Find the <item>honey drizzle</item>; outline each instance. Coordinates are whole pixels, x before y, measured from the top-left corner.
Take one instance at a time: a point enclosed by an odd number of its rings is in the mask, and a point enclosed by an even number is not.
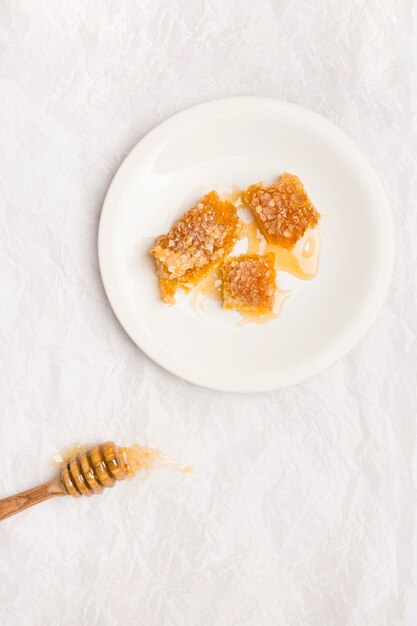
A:
[[[266,251],[266,241],[259,229],[255,220],[248,223],[244,223],[244,235],[247,239],[247,254],[264,254]]]
[[[222,302],[222,274],[220,266],[217,266],[197,285],[192,289],[190,296],[190,302],[192,307],[200,314],[204,312],[207,303],[207,299],[213,300],[218,302]]]
[[[275,294],[275,299],[274,310],[270,313],[260,315],[256,313],[252,312],[239,311],[242,318],[236,325],[236,327],[241,327],[245,325],[250,322],[258,324],[264,324],[270,321],[279,317],[281,313],[282,307],[284,303],[290,296],[290,292],[282,290],[277,286]]]
[[[255,221],[244,225],[244,232],[248,242],[248,253],[253,254],[265,254],[271,251],[274,255],[276,260],[276,271],[285,271],[300,279],[307,280],[311,280],[317,275],[319,267],[320,241],[320,233],[318,228],[308,228],[302,238],[297,242],[293,248],[284,248],[281,246],[267,242],[259,230]]]
[[[236,185],[233,185],[232,190],[232,192],[224,192],[220,194],[220,196],[221,200],[231,202],[231,203],[236,205],[238,201],[240,205],[242,200],[241,200],[243,192],[243,189]]]
[[[152,470],[164,467],[172,467],[184,473],[188,473],[192,471],[191,466],[182,466],[174,459],[156,450],[140,446],[136,444],[126,448],[119,448],[119,454],[123,461],[129,478],[133,478],[140,470]]]

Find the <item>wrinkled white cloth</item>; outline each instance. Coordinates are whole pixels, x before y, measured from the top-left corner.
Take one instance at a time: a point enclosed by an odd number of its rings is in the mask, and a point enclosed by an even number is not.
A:
[[[109,439],[126,444],[136,441],[156,447],[195,467],[189,476],[163,469],[144,482],[134,480],[91,500],[54,499],[0,524],[0,621],[2,626],[394,626],[417,623],[411,600],[416,497],[412,471],[415,436],[417,351],[416,218],[417,176],[415,116],[416,88],[411,0],[256,0],[83,0],[59,1],[3,0],[0,7],[0,225],[1,229],[0,378],[0,498],[53,477],[48,458],[70,442],[94,442]],[[267,394],[247,396],[212,392],[189,384],[158,368],[130,340],[116,321],[103,290],[97,264],[97,226],[104,196],[114,173],[130,149],[152,127],[176,111],[208,99],[234,95],[265,95],[302,104],[335,122],[359,144],[381,177],[393,210],[396,240],[396,264],[388,298],[369,332],[348,357],[304,384]]]

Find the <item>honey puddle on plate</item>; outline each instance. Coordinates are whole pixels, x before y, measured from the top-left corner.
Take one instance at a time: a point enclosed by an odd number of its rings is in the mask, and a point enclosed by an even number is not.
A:
[[[236,185],[233,185],[232,192],[224,192],[219,195],[223,201],[227,201],[233,203],[238,209],[242,204],[242,199],[243,189]]]
[[[275,257],[275,267],[277,272],[284,271],[302,280],[312,280],[317,274],[319,269],[320,247],[320,232],[318,228],[308,228],[302,238],[297,242],[293,248],[287,248],[274,244],[268,243],[258,227],[256,220],[244,223],[244,229],[243,242],[246,238],[247,245],[246,254],[258,254],[273,253]],[[221,268],[217,267],[191,291],[190,296],[191,305],[200,315],[204,312],[208,300],[213,300],[222,303],[222,273]],[[263,324],[280,316],[283,304],[290,295],[290,291],[285,291],[277,287],[275,294],[275,304],[273,312],[260,316],[254,313],[238,311],[243,319],[237,323],[238,328],[249,322]],[[242,190],[235,186],[232,193],[225,193],[221,196],[223,200],[227,200],[235,204],[238,209],[244,209],[247,215],[249,212],[241,201]]]
[[[201,314],[205,311],[208,299],[222,303],[222,272],[219,266],[213,269],[202,281],[191,290],[190,295],[190,301],[191,305],[197,313]]]
[[[308,228],[302,238],[297,242],[293,248],[285,248],[275,244],[267,243],[260,231],[255,221],[245,224],[245,236],[248,242],[247,254],[264,254],[270,252],[274,254],[276,271],[285,271],[300,279],[309,280],[313,278],[317,275],[319,267],[320,245],[320,233],[318,228]]]
[[[283,304],[287,299],[290,295],[290,292],[282,290],[277,286],[275,293],[275,299],[274,310],[270,313],[260,315],[256,313],[252,312],[245,311],[239,311],[242,318],[236,325],[236,327],[241,327],[250,322],[260,324],[264,324],[280,316]]]

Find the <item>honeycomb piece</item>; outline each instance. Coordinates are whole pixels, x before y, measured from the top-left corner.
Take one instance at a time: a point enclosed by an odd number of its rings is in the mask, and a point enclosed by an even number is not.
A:
[[[160,286],[162,298],[167,304],[173,304],[176,290],[180,287],[188,291],[208,274],[211,269],[223,260],[232,250],[236,242],[242,234],[242,225],[236,213],[236,209],[232,203],[221,200],[215,191],[211,191],[194,207],[189,210],[177,220],[168,233],[158,237],[150,252],[155,259],[157,271],[160,281]]]
[[[273,253],[262,255],[243,254],[239,256],[227,258],[223,264],[223,305],[225,309],[234,309],[256,313],[261,315],[272,311],[274,307],[274,298],[276,286],[275,281],[275,258]]]
[[[316,225],[320,219],[320,215],[309,199],[302,183],[298,177],[292,174],[284,173],[279,179],[277,183],[266,186],[262,183],[250,186],[245,192],[244,196],[245,200],[254,211],[260,227],[268,242],[280,245],[284,247],[292,247],[304,234],[308,227]]]

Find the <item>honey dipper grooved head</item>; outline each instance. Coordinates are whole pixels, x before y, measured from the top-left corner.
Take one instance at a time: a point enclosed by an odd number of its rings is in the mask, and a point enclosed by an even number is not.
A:
[[[67,493],[77,499],[83,495],[88,496],[102,492],[104,487],[113,487],[117,481],[122,480],[127,477],[127,469],[120,456],[118,446],[113,442],[107,442],[81,452],[70,459],[61,469],[60,480]]]

